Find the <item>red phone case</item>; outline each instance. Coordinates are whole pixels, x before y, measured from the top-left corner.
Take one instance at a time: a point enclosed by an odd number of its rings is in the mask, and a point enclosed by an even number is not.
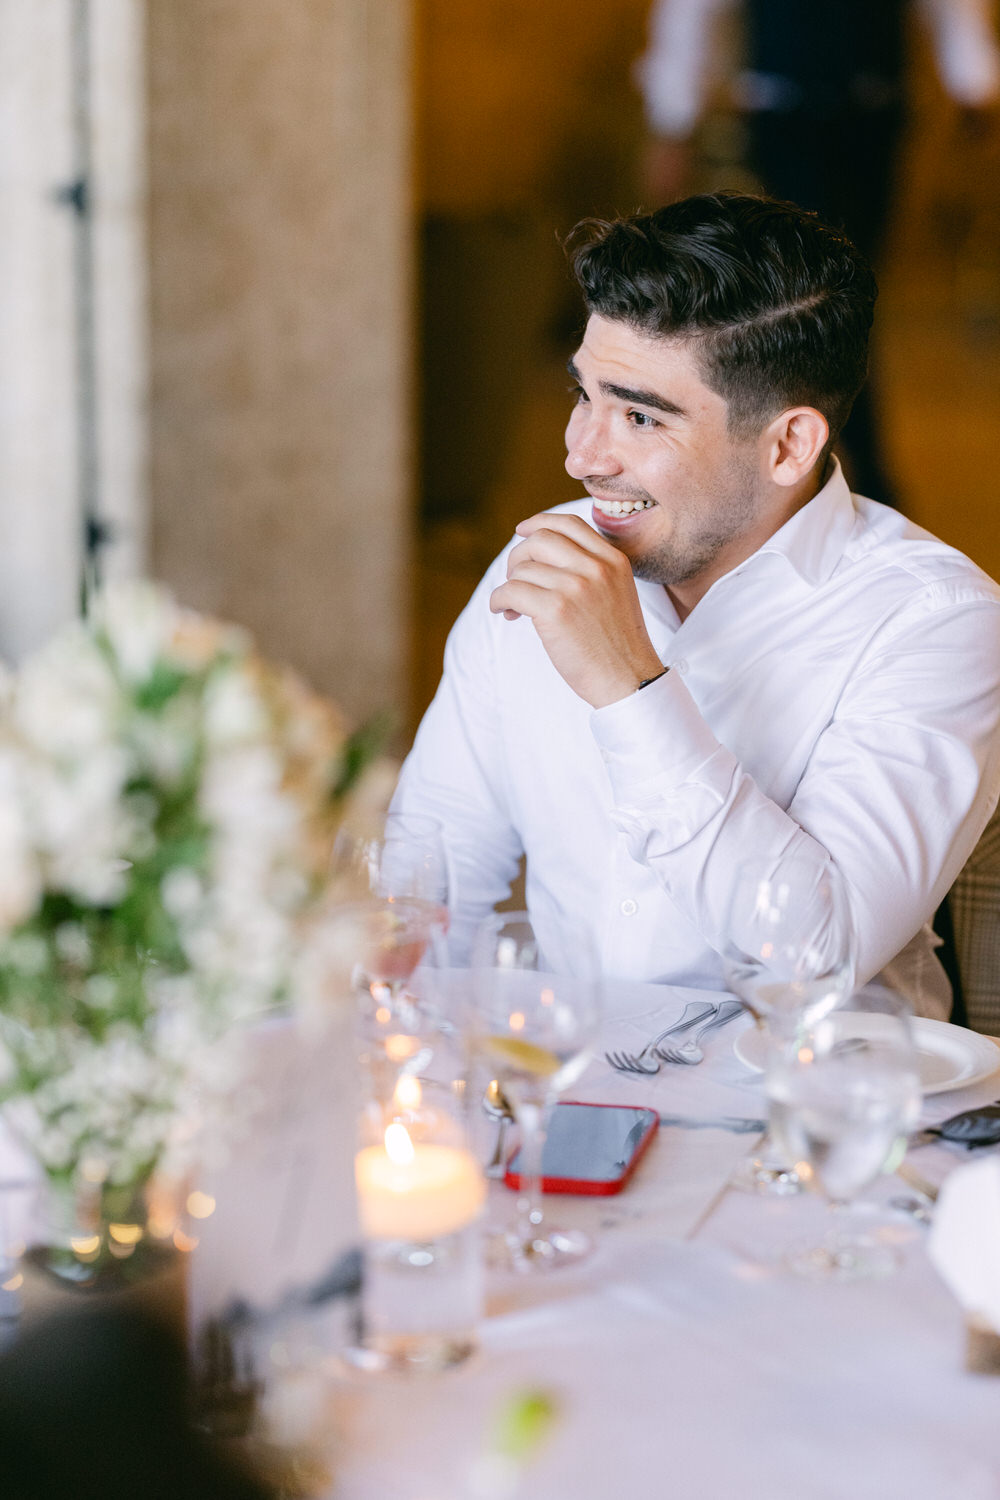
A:
[[[647,1149],[659,1125],[659,1112],[647,1106],[612,1104],[591,1104],[584,1101],[560,1101],[556,1108],[580,1107],[589,1109],[598,1108],[632,1108],[649,1109],[651,1117],[621,1177],[602,1180],[580,1179],[542,1176],[542,1192],[582,1195],[613,1195],[621,1191],[631,1178],[641,1158]],[[508,1188],[519,1190],[521,1186],[521,1175],[510,1171],[509,1165],[503,1181]],[[511,1162],[520,1148],[516,1148],[510,1158]]]

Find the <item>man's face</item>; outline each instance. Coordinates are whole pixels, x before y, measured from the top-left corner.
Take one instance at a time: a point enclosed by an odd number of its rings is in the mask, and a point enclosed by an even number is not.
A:
[[[567,470],[594,496],[593,519],[600,531],[631,560],[634,576],[666,585],[690,608],[714,580],[756,550],[771,532],[764,516],[765,498],[757,438],[735,439],[727,429],[727,402],[703,383],[691,342],[646,336],[623,323],[596,315],[590,317],[582,343],[569,367],[578,384],[577,400],[567,428]]]

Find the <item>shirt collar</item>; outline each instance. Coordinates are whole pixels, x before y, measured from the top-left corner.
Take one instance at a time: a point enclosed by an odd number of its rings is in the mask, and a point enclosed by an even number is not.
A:
[[[757,552],[758,557],[767,554],[784,556],[807,583],[818,584],[829,578],[840,560],[857,521],[852,496],[838,460],[833,457],[828,479],[815,496],[792,516]]]

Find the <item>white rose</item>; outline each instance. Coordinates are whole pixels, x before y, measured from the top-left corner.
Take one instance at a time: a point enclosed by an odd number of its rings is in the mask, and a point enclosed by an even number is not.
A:
[[[81,627],[62,632],[23,665],[14,689],[11,716],[15,729],[34,747],[60,758],[76,758],[108,742],[116,732],[120,694],[109,665]]]
[[[159,659],[165,655],[179,618],[179,613],[168,592],[157,584],[142,579],[110,584],[97,599],[91,610],[91,622],[106,634],[115,658],[126,681],[133,685],[141,685],[149,680]]]
[[[204,701],[204,731],[207,742],[214,747],[223,748],[264,737],[268,729],[268,718],[264,705],[247,673],[241,670],[229,670],[215,675],[207,686]]]

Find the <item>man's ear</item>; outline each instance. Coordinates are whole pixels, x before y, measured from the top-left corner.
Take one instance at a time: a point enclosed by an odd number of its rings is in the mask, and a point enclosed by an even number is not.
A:
[[[791,487],[799,483],[810,474],[817,464],[829,439],[829,426],[823,415],[814,408],[804,406],[785,410],[765,428],[761,438],[762,454],[768,476],[776,485]]]

